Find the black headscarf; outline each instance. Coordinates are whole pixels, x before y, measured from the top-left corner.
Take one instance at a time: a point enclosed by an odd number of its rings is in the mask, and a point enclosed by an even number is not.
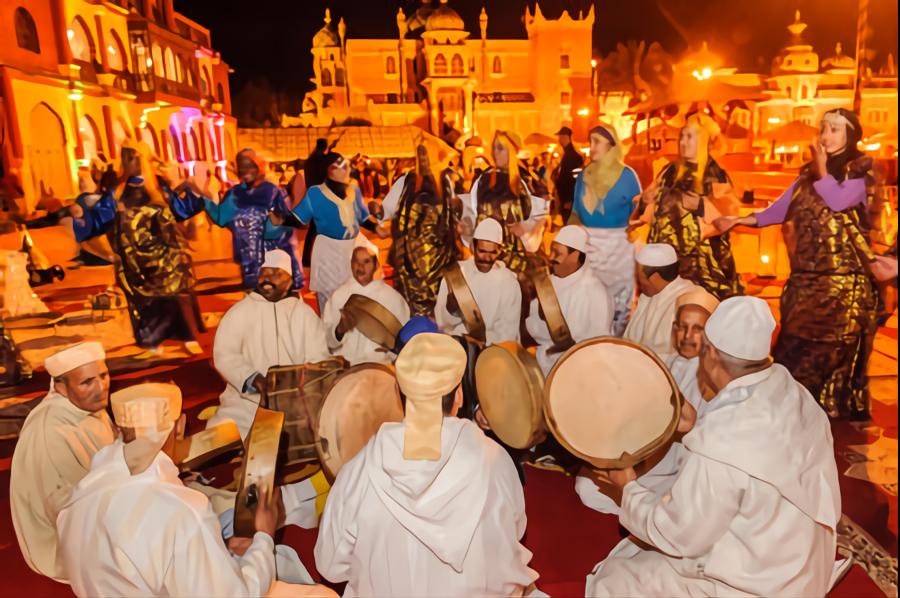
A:
[[[848,173],[848,164],[864,155],[857,147],[863,136],[862,128],[857,115],[853,112],[844,108],[839,108],[825,112],[823,119],[834,112],[847,119],[846,134],[847,142],[845,148],[838,153],[828,155],[826,163],[826,171],[839,182],[844,181]]]
[[[323,158],[323,169],[326,175],[325,184],[331,191],[341,198],[346,198],[346,192],[348,184],[332,180],[327,174],[330,166],[342,159],[342,155],[336,152],[328,152]]]

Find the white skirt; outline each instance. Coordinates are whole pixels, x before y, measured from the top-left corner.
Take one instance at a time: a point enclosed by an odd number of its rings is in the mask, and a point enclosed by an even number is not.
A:
[[[326,298],[330,297],[334,290],[348,279],[351,275],[351,268],[350,263],[355,243],[354,239],[337,240],[320,234],[316,239],[312,250],[311,261],[310,290],[314,291]]]
[[[627,320],[631,312],[635,291],[635,249],[629,239],[625,228],[611,229],[584,227],[588,234],[588,261],[595,276],[604,283],[613,299],[614,305],[614,334],[619,337],[624,331]]]

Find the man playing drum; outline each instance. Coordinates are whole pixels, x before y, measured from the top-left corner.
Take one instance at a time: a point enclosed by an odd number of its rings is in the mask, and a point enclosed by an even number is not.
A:
[[[403,423],[385,423],[367,446],[341,468],[326,504],[315,549],[316,569],[332,582],[348,581],[345,595],[392,596],[520,596],[539,576],[526,565],[532,554],[519,542],[526,529],[523,491],[510,457],[471,421],[454,417],[462,402],[460,383],[466,366],[467,354],[456,340],[444,334],[419,333],[406,344],[396,360],[396,372],[406,411]]]
[[[457,263],[484,322],[486,342],[490,344],[509,341],[519,342],[519,330],[521,315],[521,292],[516,275],[499,259],[503,238],[503,229],[499,222],[492,218],[484,218],[474,230],[474,256],[468,259]],[[460,312],[459,300],[449,288],[446,276],[440,284],[434,318],[445,333],[459,336],[467,333],[466,325]]]
[[[235,422],[244,438],[247,434],[253,422],[269,367],[281,365],[297,365],[325,360],[329,355],[324,328],[313,310],[296,297],[289,294],[293,282],[290,256],[282,250],[267,251],[259,276],[257,288],[225,313],[216,332],[213,350],[214,367],[228,384],[220,397],[220,406],[206,426],[211,427],[229,419]]]
[[[700,374],[717,393],[692,431],[685,436],[686,455],[671,490],[661,497],[643,486],[632,468],[610,472],[611,481],[622,489],[620,523],[638,539],[653,548],[645,550],[626,538],[587,577],[586,596],[661,595],[670,596],[703,595],[824,596],[830,590],[835,573],[836,527],[841,515],[840,493],[829,420],[808,391],[780,364],[772,364],[769,353],[775,322],[765,301],[754,297],[732,297],[722,302],[707,322],[700,355]]]
[[[679,297],[676,303],[677,310],[672,332],[672,340],[676,353],[667,364],[673,377],[686,401],[682,414],[679,430],[688,431],[693,425],[693,420],[703,414],[708,403],[704,400],[697,377],[699,358],[705,323],[718,304],[718,300],[704,289],[698,288]],[[685,450],[681,442],[676,440],[660,461],[639,478],[641,485],[661,495],[665,494],[672,486]],[[600,512],[619,514],[619,507],[611,497],[618,494],[617,489],[606,484],[598,484],[591,478],[581,475],[576,477],[575,488],[584,505]]]
[[[640,249],[636,257],[636,275],[641,295],[622,338],[641,344],[655,352],[663,361],[667,361],[673,354],[672,339],[672,327],[675,320],[676,302],[680,295],[699,288],[691,282],[678,276],[678,259],[673,247],[667,244],[658,243],[646,245]]]
[[[581,226],[569,225],[559,230],[551,246],[552,285],[557,297],[561,311],[573,340],[579,342],[590,338],[609,335],[611,331],[613,312],[612,300],[605,286],[593,274],[590,267],[586,266],[587,233]],[[533,299],[526,323],[527,331],[537,343],[537,359],[544,376],[548,375],[556,361],[567,347],[557,347],[553,342],[538,299]]]
[[[375,276],[379,271],[378,248],[360,233],[357,237],[351,260],[351,277],[336,289],[326,304],[323,313],[323,319],[329,347],[333,354],[343,356],[351,366],[363,363],[378,363],[389,364],[393,362],[395,355],[365,336],[357,327],[357,323],[352,313],[344,308],[351,295],[361,295],[373,300],[391,312],[402,326],[409,320],[409,308],[403,297],[382,279]]]

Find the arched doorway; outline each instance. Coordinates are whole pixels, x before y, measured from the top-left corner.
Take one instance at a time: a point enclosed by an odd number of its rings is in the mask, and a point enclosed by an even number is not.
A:
[[[36,204],[40,206],[41,200],[48,198],[63,199],[72,193],[72,183],[66,149],[66,138],[62,120],[46,103],[39,103],[31,110],[29,122],[31,135],[28,152]]]
[[[81,142],[84,159],[90,160],[103,154],[103,149],[101,139],[96,124],[90,116],[86,115],[82,115],[79,119],[79,134]]]

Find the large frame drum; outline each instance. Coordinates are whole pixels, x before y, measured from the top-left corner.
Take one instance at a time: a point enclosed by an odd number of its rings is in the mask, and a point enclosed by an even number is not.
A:
[[[621,469],[633,466],[667,447],[675,432],[680,418],[683,398],[674,380],[665,365],[653,352],[638,344],[614,337],[600,337],[578,343],[562,355],[549,374],[543,392],[543,407],[548,427],[561,444],[573,454],[600,469]]]
[[[527,449],[543,441],[546,436],[546,429],[542,407],[543,376],[535,357],[522,346],[514,342],[504,342],[488,346],[480,352],[475,369],[475,378],[479,402],[491,429],[504,444],[517,449]]]
[[[356,320],[356,328],[367,338],[385,349],[390,351],[394,350],[397,336],[402,328],[400,321],[384,306],[368,297],[358,294],[352,294],[348,299],[343,308],[352,314]]]

